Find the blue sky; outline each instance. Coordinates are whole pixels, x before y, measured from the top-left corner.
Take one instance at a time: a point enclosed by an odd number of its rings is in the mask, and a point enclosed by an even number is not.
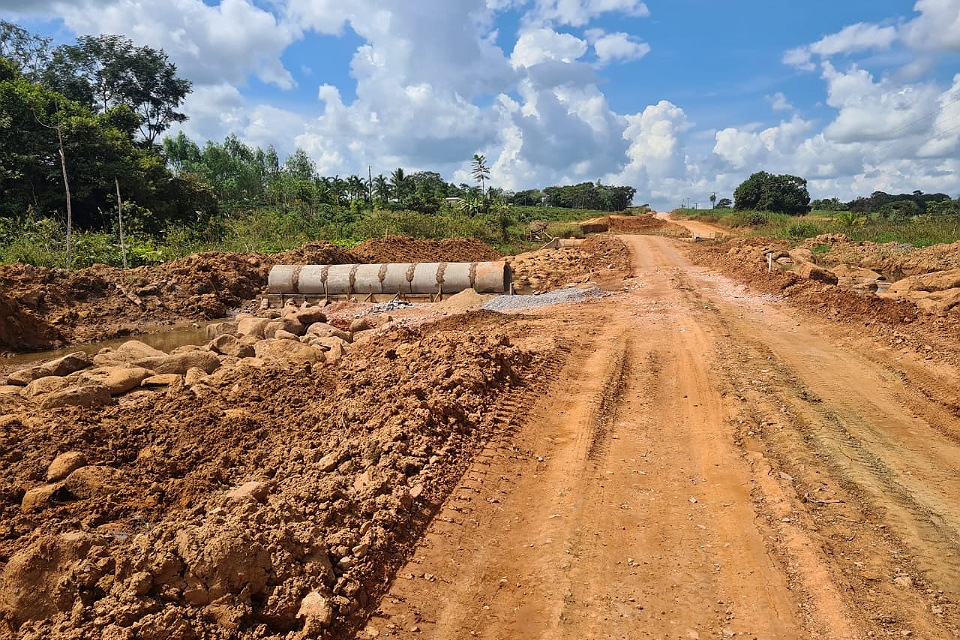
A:
[[[486,154],[495,186],[515,190],[588,180],[636,186],[637,200],[667,210],[686,200],[704,203],[713,191],[723,198],[755,170],[807,177],[812,196],[848,199],[877,190],[960,193],[960,0],[783,1],[779,0],[411,0],[79,0],[0,0],[0,17],[67,43],[82,34],[121,33],[140,43],[163,48],[195,87],[184,108],[190,118],[183,131],[200,142],[234,133],[253,146],[275,145],[282,157],[299,147],[308,152],[323,175],[388,173],[395,168],[439,171],[447,180],[470,182],[469,161],[474,153]]]

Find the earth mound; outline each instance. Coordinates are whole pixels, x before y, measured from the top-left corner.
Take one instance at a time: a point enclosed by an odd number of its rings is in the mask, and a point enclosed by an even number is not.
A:
[[[584,233],[602,233],[606,232],[619,233],[631,233],[665,235],[672,237],[690,237],[690,232],[680,225],[655,217],[655,214],[645,214],[634,216],[612,214],[607,216],[587,220],[577,223]]]
[[[514,286],[519,293],[543,292],[572,285],[592,283],[603,285],[616,283],[631,270],[631,258],[629,250],[617,237],[596,234],[577,246],[554,249],[545,249],[518,255],[511,259]]]
[[[365,241],[353,248],[351,252],[359,263],[392,263],[447,262],[472,262],[495,261],[503,258],[500,254],[482,241],[472,238],[456,238],[437,240],[418,240],[403,236],[395,236],[382,239],[373,239]]]

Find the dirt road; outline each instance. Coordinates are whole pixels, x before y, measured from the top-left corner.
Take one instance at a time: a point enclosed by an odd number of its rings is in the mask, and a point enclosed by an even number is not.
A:
[[[888,637],[951,638],[960,636],[960,427],[955,413],[958,372],[906,353],[880,349],[850,329],[804,317],[773,298],[752,295],[725,279],[691,265],[668,238],[624,236],[635,256],[635,274],[624,291],[589,305],[543,311],[543,325],[569,338],[570,359],[551,382],[552,393],[519,414],[516,423],[471,466],[434,521],[410,562],[399,572],[363,635],[420,638],[849,638]]]

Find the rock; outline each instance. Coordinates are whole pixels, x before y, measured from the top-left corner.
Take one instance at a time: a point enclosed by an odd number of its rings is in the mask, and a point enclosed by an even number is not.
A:
[[[69,378],[78,380],[81,384],[98,385],[105,387],[112,396],[120,395],[140,386],[143,380],[153,375],[152,371],[141,367],[131,366],[115,366],[111,367],[103,367],[81,372]]]
[[[259,339],[264,339],[264,329],[271,321],[269,318],[247,317],[242,318],[238,315],[237,326],[237,333],[242,336],[246,335],[253,336]]]
[[[295,310],[290,316],[306,327],[319,322],[327,322],[327,317],[320,306],[305,307],[305,306]]]
[[[161,374],[150,376],[141,381],[141,387],[163,387],[171,385],[177,382],[181,382],[183,378],[180,374]]]
[[[240,358],[249,357],[253,356],[255,352],[252,345],[243,343],[240,339],[233,335],[225,334],[216,337],[207,345],[209,349],[216,353],[228,356]]]
[[[802,263],[806,262],[815,263],[815,258],[813,253],[810,249],[802,248],[797,248],[788,252],[789,257],[792,258],[795,263]]]
[[[345,354],[349,344],[336,336],[325,337],[315,338],[309,343],[313,346],[323,349],[326,353],[326,362],[331,364],[340,361]]]
[[[879,287],[879,283],[884,281],[883,276],[875,271],[845,264],[841,264],[835,266],[830,269],[838,278],[838,285],[843,288],[860,292],[873,292],[877,291]]]
[[[296,618],[305,618],[304,637],[318,633],[320,629],[325,629],[332,623],[334,614],[333,606],[330,600],[319,593],[315,592],[311,592],[302,599]]]
[[[309,326],[306,331],[307,335],[312,335],[318,337],[337,337],[348,343],[352,343],[353,338],[351,334],[328,324],[318,322]]]
[[[293,317],[286,317],[270,321],[264,328],[263,334],[265,338],[275,338],[278,331],[285,331],[296,336],[305,335],[306,327]]]
[[[889,293],[895,296],[908,292],[935,292],[960,288],[960,269],[953,269],[913,276],[899,280],[891,285]]]
[[[838,283],[838,277],[830,271],[816,265],[811,262],[803,262],[797,266],[796,273],[803,278],[834,285]]]
[[[133,364],[152,370],[157,374],[173,373],[178,374],[185,374],[190,368],[198,368],[207,373],[211,373],[220,367],[220,361],[216,354],[205,349],[201,349],[147,358],[138,361]]]
[[[349,328],[350,333],[353,334],[369,330],[373,328],[368,317],[364,316],[365,317],[358,318],[352,321]]]
[[[35,380],[26,385],[20,393],[25,397],[32,398],[69,388],[76,384],[64,378],[55,376],[47,376]]]
[[[110,352],[105,349],[100,351],[93,359],[93,364],[100,366],[107,366],[134,363],[137,361],[149,358],[155,358],[168,355],[164,352],[154,348],[140,341],[134,340],[129,340]]]
[[[275,332],[273,337],[277,339],[290,340],[299,340],[298,336],[283,329],[279,329]]]
[[[328,454],[319,460],[317,464],[318,467],[321,472],[328,472],[337,467],[340,458],[335,454]]]
[[[895,578],[894,581],[895,584],[903,588],[909,588],[913,587],[913,582],[911,577],[906,575],[900,575]]]
[[[208,375],[206,372],[201,369],[193,366],[192,368],[188,369],[184,377],[184,382],[187,387],[193,387],[200,383],[204,382]]]
[[[23,387],[15,385],[0,385],[0,395],[13,395],[20,394]]]
[[[70,406],[88,407],[105,405],[110,403],[112,397],[108,389],[99,385],[86,385],[73,387],[51,392],[39,398],[41,408],[48,409]]]
[[[238,333],[238,323],[234,321],[235,322],[219,322],[208,325],[205,330],[206,336],[210,341],[224,335],[230,335]]]
[[[224,497],[228,500],[235,501],[244,501],[251,500],[261,503],[265,501],[270,489],[270,485],[266,482],[254,481],[246,483],[227,492]]]
[[[79,468],[87,465],[87,461],[83,453],[75,451],[71,451],[58,455],[48,467],[46,474],[46,478],[47,482],[57,482],[66,478],[70,473]]]
[[[122,484],[122,473],[115,468],[104,466],[85,466],[75,470],[65,479],[64,484],[68,492],[78,499],[87,499],[105,497],[116,492]]]
[[[47,362],[12,373],[8,378],[9,383],[17,385],[26,385],[30,382],[39,378],[50,376],[65,376],[88,367],[93,363],[91,358],[86,352],[78,351]]]
[[[63,483],[48,484],[28,490],[24,495],[21,501],[21,510],[25,512],[39,511],[47,507],[53,500],[56,493],[63,487]]]
[[[324,351],[318,347],[303,344],[298,341],[288,340],[269,339],[258,342],[255,348],[256,357],[266,361],[308,362],[313,363],[325,362]]]

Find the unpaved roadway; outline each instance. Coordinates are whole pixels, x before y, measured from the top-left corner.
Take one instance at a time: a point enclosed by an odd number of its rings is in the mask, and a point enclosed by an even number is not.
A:
[[[910,354],[884,349],[857,335],[856,328],[813,319],[772,298],[752,295],[726,279],[689,264],[674,241],[659,237],[625,236],[635,258],[635,274],[624,291],[590,304],[541,311],[543,328],[568,337],[569,356],[550,382],[552,391],[528,407],[506,407],[514,422],[470,467],[433,522],[410,562],[401,568],[361,637],[442,638],[853,638],[884,637],[951,638],[960,636],[960,425],[950,407],[960,387],[957,371]]]

